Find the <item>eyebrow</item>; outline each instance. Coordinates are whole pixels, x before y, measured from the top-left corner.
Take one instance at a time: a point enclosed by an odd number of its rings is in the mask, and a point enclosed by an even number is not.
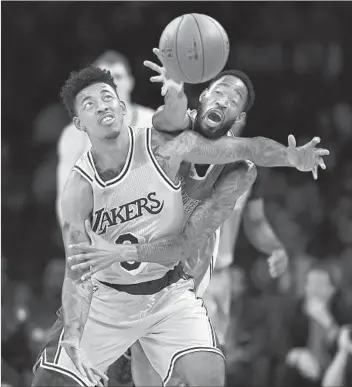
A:
[[[112,94],[111,90],[110,90],[106,88],[102,88],[104,89],[100,90],[100,93],[105,92],[111,93]]]
[[[108,93],[112,94],[112,93],[109,89],[105,88],[104,87],[101,91],[100,89],[100,94],[104,92],[108,92]],[[86,98],[85,96],[81,102],[81,105],[87,100],[93,97],[89,96],[86,96]]]
[[[88,96],[84,97],[82,101],[81,100],[81,105],[87,100],[91,98],[91,96]]]
[[[225,82],[222,82],[217,85],[221,86],[219,85],[226,86],[230,86],[233,90],[234,91],[239,95],[242,100],[243,98],[243,97],[241,93],[238,89],[236,86],[236,88],[232,88],[232,84],[231,86],[230,84]]]

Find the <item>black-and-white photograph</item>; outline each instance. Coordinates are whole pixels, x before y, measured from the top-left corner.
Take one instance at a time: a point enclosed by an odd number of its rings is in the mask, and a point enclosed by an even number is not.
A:
[[[1,387],[170,387],[349,387],[352,381],[352,2],[318,1],[1,1],[1,128],[2,216],[1,285]]]

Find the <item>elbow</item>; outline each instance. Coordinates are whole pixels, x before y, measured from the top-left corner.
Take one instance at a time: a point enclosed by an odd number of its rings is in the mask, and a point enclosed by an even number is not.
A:
[[[248,167],[247,171],[248,183],[249,183],[251,187],[252,185],[255,181],[257,177],[257,169],[254,163],[246,161]]]

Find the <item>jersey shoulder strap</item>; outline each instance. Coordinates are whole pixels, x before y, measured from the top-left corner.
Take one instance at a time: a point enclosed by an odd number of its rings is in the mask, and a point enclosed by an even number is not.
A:
[[[77,161],[72,170],[76,171],[77,172],[84,178],[91,183],[93,183],[95,175],[93,163],[90,150],[86,152],[85,152]]]

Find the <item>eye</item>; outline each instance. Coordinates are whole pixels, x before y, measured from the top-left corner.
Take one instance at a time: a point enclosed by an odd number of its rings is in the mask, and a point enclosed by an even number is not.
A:
[[[90,109],[93,105],[94,104],[90,101],[86,102],[84,105],[84,109],[86,110]]]
[[[103,98],[104,101],[109,101],[113,99],[114,98],[110,95],[105,95]]]
[[[222,92],[218,91],[220,90],[216,90],[213,92],[217,95],[223,95]]]

